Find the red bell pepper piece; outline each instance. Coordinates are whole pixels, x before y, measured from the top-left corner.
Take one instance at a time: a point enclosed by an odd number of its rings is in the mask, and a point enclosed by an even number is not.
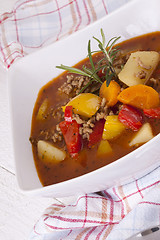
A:
[[[143,122],[143,116],[141,112],[137,109],[129,105],[123,105],[123,106],[119,113],[118,117],[119,121],[129,128],[130,128],[134,131],[136,131],[142,126]]]
[[[105,119],[102,119],[98,121],[95,123],[94,129],[93,127],[93,132],[90,134],[89,139],[88,147],[92,147],[90,146],[94,145],[100,141],[102,137],[104,127],[105,121]]]
[[[148,117],[160,119],[160,107],[156,108],[150,109],[145,109],[143,110],[144,114]]]
[[[66,106],[64,116],[65,120],[67,123],[71,123],[72,121],[72,111],[73,107],[71,106]]]
[[[74,156],[74,158],[78,156],[78,153],[81,149],[82,144],[81,137],[79,133],[79,124],[75,121],[77,120],[73,120],[70,123],[65,121],[61,122],[60,123],[59,125],[63,135],[68,151],[73,158]]]
[[[100,69],[97,74],[100,78],[104,78],[106,74],[105,71],[104,71],[101,69]]]

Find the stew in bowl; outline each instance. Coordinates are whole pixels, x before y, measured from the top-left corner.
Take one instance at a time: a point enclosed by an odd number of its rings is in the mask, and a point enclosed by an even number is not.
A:
[[[67,70],[40,89],[33,111],[30,140],[32,147],[34,159],[39,178],[43,186],[50,185],[68,180],[85,174],[93,171],[113,162],[138,148],[145,143],[149,141],[160,132],[160,102],[159,98],[160,88],[160,58],[159,54],[160,48],[160,32],[154,32],[136,37],[117,44],[115,43],[120,37],[111,39],[107,44],[105,41],[105,34],[101,28],[101,39],[94,38],[92,40],[97,42],[99,50],[95,53],[91,48],[91,41],[88,42],[88,56],[73,67],[62,65],[56,67]]]

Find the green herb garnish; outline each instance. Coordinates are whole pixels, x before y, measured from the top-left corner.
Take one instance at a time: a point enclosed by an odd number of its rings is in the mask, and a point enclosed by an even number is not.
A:
[[[56,68],[62,69],[71,72],[69,73],[73,73],[88,77],[90,78],[90,81],[80,90],[78,94],[82,93],[88,86],[92,84],[92,82],[96,82],[101,84],[103,83],[102,79],[98,76],[98,73],[101,69],[104,74],[104,80],[106,80],[106,82],[107,86],[108,86],[112,78],[118,79],[117,75],[113,66],[113,63],[116,57],[116,53],[120,50],[115,47],[114,48],[115,43],[119,40],[120,37],[115,37],[109,40],[109,41],[106,45],[106,41],[104,33],[102,29],[101,30],[102,42],[98,39],[96,37],[92,37],[98,42],[98,46],[100,50],[95,51],[91,51],[91,42],[89,39],[88,46],[88,56],[91,66],[91,68],[87,68],[86,66],[83,66],[81,70],[77,68],[66,66],[62,64],[60,66],[56,66]],[[99,61],[96,66],[94,65],[92,57],[92,54],[98,52],[103,52],[104,54],[104,58]],[[103,64],[101,63],[106,62]]]
[[[108,86],[112,78],[118,79],[118,77],[115,70],[113,66],[113,63],[119,50],[117,47],[114,47],[115,43],[121,38],[119,37],[114,37],[108,41],[107,45],[104,33],[102,29],[101,30],[102,42],[98,39],[94,37],[93,38],[98,42],[98,46],[100,50],[104,53],[104,58],[100,60],[100,62],[98,64],[99,66],[102,61],[105,61],[106,63],[105,65],[101,67],[102,70],[105,74],[105,78],[107,86]],[[96,51],[96,52],[100,52],[100,51]]]

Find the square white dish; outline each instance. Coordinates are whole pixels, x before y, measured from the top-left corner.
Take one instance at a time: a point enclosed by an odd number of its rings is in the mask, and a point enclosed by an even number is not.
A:
[[[150,32],[157,31],[160,29],[160,17],[158,9],[160,9],[160,4],[159,0],[153,0],[151,5],[150,0],[134,0],[104,18],[72,35],[41,50],[27,56],[13,64],[8,73],[8,83],[10,100],[11,120],[12,126],[13,144],[16,173],[17,178],[20,189],[26,193],[37,195],[52,197],[61,197],[83,193],[99,191],[118,184],[123,184],[143,175],[155,168],[159,165],[160,153],[159,145],[160,139],[160,134],[150,141],[138,149],[122,158],[108,165],[97,170],[79,177],[60,183],[44,187],[41,184],[38,178],[32,154],[32,148],[29,141],[33,108],[40,88],[62,72],[54,67],[63,63],[63,64],[72,66],[87,56],[87,43],[93,36],[100,37],[100,28],[102,28],[108,40],[114,36],[121,36],[121,41],[139,35]]]

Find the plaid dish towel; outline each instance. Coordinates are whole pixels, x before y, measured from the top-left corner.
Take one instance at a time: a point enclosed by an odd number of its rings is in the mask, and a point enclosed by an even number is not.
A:
[[[112,0],[20,0],[16,2],[13,10],[4,14],[0,16],[0,62],[8,69],[12,64],[16,60],[30,53],[73,33],[83,28],[116,9],[125,3],[129,2],[131,0],[118,0],[120,1]]]
[[[71,240],[75,239],[80,240],[124,240],[145,229],[160,225],[160,167],[159,167],[144,177],[124,186],[114,187],[98,193],[84,195],[77,197],[76,203],[66,206],[62,204],[55,204],[49,207],[35,225],[29,239],[32,240]],[[8,69],[15,61],[24,56],[49,44],[59,40],[81,29],[116,9],[131,0],[39,0],[18,0],[12,12],[4,14],[0,16],[0,62]]]
[[[96,193],[79,196],[74,204],[66,206],[62,204],[54,204],[48,208],[36,224],[30,236],[29,240],[74,240],[72,239],[81,240],[125,240],[138,233],[147,229],[160,225],[160,167],[145,176],[133,182],[123,186],[115,187],[103,191],[99,194]]]

